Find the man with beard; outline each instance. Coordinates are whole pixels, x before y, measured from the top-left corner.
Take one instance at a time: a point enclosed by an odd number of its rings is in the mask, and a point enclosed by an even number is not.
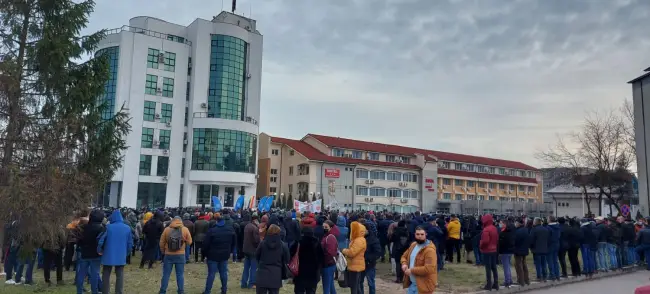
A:
[[[433,293],[436,287],[438,275],[437,274],[437,256],[436,249],[432,242],[426,238],[426,232],[423,227],[419,226],[415,228],[415,240],[407,251],[402,255],[401,260],[402,269],[405,276],[403,287],[407,290],[407,294],[422,294]]]

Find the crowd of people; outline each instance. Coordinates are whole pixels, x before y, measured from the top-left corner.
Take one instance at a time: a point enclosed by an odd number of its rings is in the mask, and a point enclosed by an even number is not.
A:
[[[56,284],[63,285],[63,271],[75,270],[75,286],[78,294],[89,284],[91,293],[110,293],[110,277],[115,272],[115,293],[124,293],[124,267],[131,263],[131,257],[141,252],[139,267],[151,269],[157,262],[162,262],[162,275],[159,293],[166,293],[171,275],[175,271],[178,293],[184,293],[184,269],[187,262],[206,262],[207,277],[204,292],[210,294],[218,273],[221,284],[220,293],[228,291],[228,262],[243,262],[240,287],[254,289],[258,293],[277,293],[290,279],[296,293],[315,293],[319,282],[325,294],[336,293],[336,286],[348,288],[352,294],[363,293],[366,285],[370,294],[375,294],[376,267],[378,262],[392,262],[391,272],[408,293],[433,293],[438,284],[438,272],[445,269],[445,263],[461,262],[461,253],[465,251],[466,262],[485,267],[486,282],[483,289],[493,290],[514,285],[512,272],[513,256],[517,284],[524,286],[531,284],[526,256],[533,254],[536,281],[558,280],[562,277],[586,275],[619,269],[640,263],[643,257],[650,258],[650,228],[646,219],[632,220],[628,218],[536,218],[486,215],[469,216],[423,214],[396,214],[389,212],[327,212],[319,213],[287,211],[260,212],[223,210],[216,212],[193,208],[162,209],[92,209],[79,211],[61,234],[41,244],[25,244],[15,221],[5,225],[2,252],[6,285],[33,284],[33,267],[43,267],[45,283],[52,284],[49,271],[56,267]],[[503,266],[504,277],[500,285],[497,268]],[[582,269],[578,257],[580,253],[583,261]]]

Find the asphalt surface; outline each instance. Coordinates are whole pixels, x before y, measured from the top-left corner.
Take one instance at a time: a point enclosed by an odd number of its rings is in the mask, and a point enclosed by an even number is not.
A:
[[[633,294],[636,288],[640,286],[650,285],[650,272],[646,271],[640,271],[631,274],[627,274],[618,276],[590,281],[564,285],[550,288],[531,291],[524,293],[531,294],[570,293],[610,293]]]

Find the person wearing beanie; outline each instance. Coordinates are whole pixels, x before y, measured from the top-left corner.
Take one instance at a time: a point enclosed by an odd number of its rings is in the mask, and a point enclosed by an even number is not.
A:
[[[160,240],[160,247],[161,251],[164,256],[163,271],[161,282],[160,293],[166,293],[171,273],[173,267],[175,268],[178,291],[180,293],[184,293],[184,268],[186,263],[185,256],[185,247],[192,245],[192,238],[188,228],[184,227],[181,217],[176,216],[171,222],[169,226],[165,229]]]

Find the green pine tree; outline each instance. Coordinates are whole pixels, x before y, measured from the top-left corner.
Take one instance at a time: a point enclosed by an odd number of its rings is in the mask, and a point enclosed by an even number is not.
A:
[[[29,239],[34,244],[56,238],[76,210],[86,207],[96,199],[97,191],[112,178],[114,172],[121,164],[121,154],[127,148],[125,138],[130,130],[127,114],[107,108],[103,99],[109,72],[108,56],[101,55],[82,62],[83,56],[94,55],[99,41],[105,36],[104,31],[81,37],[80,32],[86,26],[95,1],[49,0],[0,0],[0,91],[0,132],[4,138],[0,142],[0,214],[0,221],[12,218],[21,220],[18,224],[21,238]],[[33,215],[41,215],[40,221]]]
[[[289,194],[287,203],[286,204],[286,208],[289,209],[293,209],[294,202],[292,194]]]

